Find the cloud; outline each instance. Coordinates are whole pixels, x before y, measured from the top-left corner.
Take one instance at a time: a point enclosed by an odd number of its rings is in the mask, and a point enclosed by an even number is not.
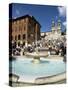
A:
[[[16,19],[16,17],[13,18]]]
[[[59,16],[61,17],[65,17],[66,15],[66,7],[58,7]]]
[[[63,26],[67,27],[66,26],[66,22],[67,21],[63,22]]]
[[[16,16],[12,16],[13,19],[16,19]]]
[[[16,15],[20,15],[20,11],[16,9]]]

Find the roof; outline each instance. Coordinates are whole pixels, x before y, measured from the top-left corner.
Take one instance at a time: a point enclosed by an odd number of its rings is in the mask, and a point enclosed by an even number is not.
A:
[[[14,22],[15,21],[23,19],[28,17],[29,18],[33,19],[34,21],[40,25],[40,27],[41,27],[40,23],[36,20],[34,16],[27,15],[23,15],[25,16],[18,17],[15,19],[10,19],[10,21]]]

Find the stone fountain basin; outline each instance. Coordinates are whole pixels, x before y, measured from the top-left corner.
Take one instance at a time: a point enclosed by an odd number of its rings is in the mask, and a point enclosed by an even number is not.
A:
[[[28,83],[39,84],[43,84],[52,83],[64,80],[66,79],[65,70],[65,63],[61,60],[59,58],[59,60],[44,59],[46,58],[40,59],[42,61],[43,60],[44,63],[41,62],[41,65],[39,59],[36,59],[39,57],[37,53],[36,55],[32,53],[33,57],[34,56],[35,60],[34,60],[35,62],[33,63],[40,63],[38,64],[34,64],[30,62],[34,59],[32,58],[29,58],[25,57],[21,58],[23,57],[20,57],[15,60],[13,60],[13,64],[14,64],[12,68],[13,68],[13,72],[11,72],[17,75],[19,75],[19,79],[18,82],[23,82],[27,83],[28,81]],[[31,55],[31,53],[29,54]],[[44,61],[45,60],[45,63]]]
[[[40,77],[36,78],[34,83],[37,84],[49,84],[56,83],[61,81],[66,80],[66,73],[61,73],[56,75],[45,77]]]
[[[55,84],[56,82],[56,84],[60,83],[64,83],[62,82],[66,83],[66,73],[60,73],[60,74],[52,76],[44,77],[40,77],[36,78],[33,82],[24,82],[20,79],[18,79],[17,83],[16,81],[12,81],[17,84],[18,82],[18,86],[20,82],[20,85],[24,85],[22,84],[29,85],[38,85],[51,84]],[[12,78],[13,78],[13,77],[12,76]],[[15,77],[14,76],[14,78],[15,78]],[[10,79],[10,81],[11,81],[11,80]]]
[[[35,53],[26,53],[26,56],[37,57],[47,57],[48,55],[48,53],[44,54],[46,53],[37,53],[33,52]]]

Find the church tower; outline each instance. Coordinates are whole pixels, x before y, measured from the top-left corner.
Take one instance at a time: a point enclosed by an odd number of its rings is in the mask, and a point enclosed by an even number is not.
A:
[[[52,23],[51,30],[53,34],[55,31],[55,24],[54,20],[52,20]]]
[[[61,21],[62,20],[58,19],[57,26],[57,30],[58,34],[61,34]]]

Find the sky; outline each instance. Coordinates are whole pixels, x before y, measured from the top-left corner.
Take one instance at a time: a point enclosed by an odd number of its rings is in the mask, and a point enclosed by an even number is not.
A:
[[[57,20],[60,19],[61,21],[62,26],[62,30],[63,32],[66,26],[66,7],[62,6],[57,6],[43,5],[39,5],[27,4],[23,4],[13,3],[12,6],[12,18],[14,19],[18,17],[23,16],[27,14],[35,17],[35,18],[41,25],[41,32],[44,32],[51,31],[51,26],[52,20],[56,21],[54,22],[57,23]],[[10,19],[10,16],[9,17]]]

